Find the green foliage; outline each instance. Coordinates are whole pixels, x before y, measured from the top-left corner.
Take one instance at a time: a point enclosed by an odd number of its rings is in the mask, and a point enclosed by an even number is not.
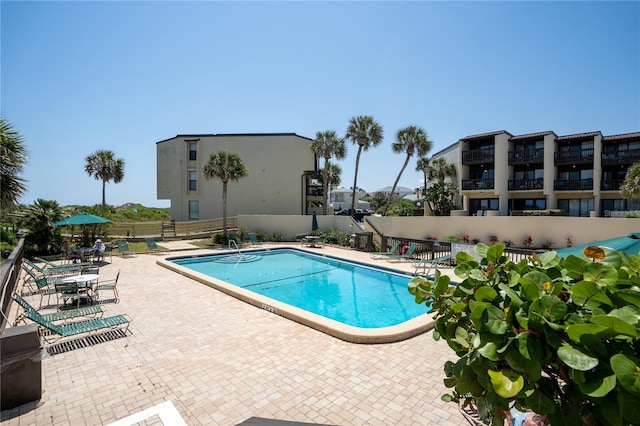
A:
[[[502,424],[502,413],[515,401],[516,407],[530,409],[547,417],[551,424],[624,425],[640,423],[640,412],[637,408],[640,398],[640,258],[605,248],[592,247],[579,257],[560,258],[553,250],[515,263],[503,255],[504,245],[477,244],[474,251],[482,257],[480,264],[464,251],[457,254],[455,273],[462,281],[452,286],[450,279],[437,271],[433,282],[418,276],[409,281],[409,290],[417,303],[431,304],[436,318],[435,339],[444,338],[457,355],[459,360],[445,364],[445,383],[453,392],[442,397],[447,401],[472,399],[477,406],[494,418],[494,424]]]
[[[416,207],[414,203],[410,201],[402,199],[398,200],[390,205],[387,211],[387,216],[413,216],[413,213]]]
[[[457,186],[451,183],[447,183],[443,181],[438,181],[425,190],[425,199],[430,205],[431,209],[436,216],[449,216],[451,211],[456,208],[453,200],[457,191]]]
[[[215,233],[212,238],[212,243],[215,245],[227,245],[229,240],[228,235],[227,235],[223,233]]]
[[[281,242],[284,240],[284,236],[282,234],[278,233],[273,233],[272,237],[272,241],[277,242]]]
[[[374,210],[375,211],[377,211],[384,207],[385,204],[387,199],[385,194],[382,192],[376,192],[371,196],[370,196],[368,200],[370,203],[370,208]]]
[[[258,241],[264,242],[269,240],[269,234],[266,232],[261,230],[257,230],[255,233]]]
[[[61,232],[60,228],[52,226],[55,222],[62,219],[62,212],[60,207],[56,201],[50,200],[37,199],[34,203],[26,207],[24,211],[25,215],[21,222],[21,227],[26,230],[25,243],[25,255],[29,256],[33,256],[53,254],[58,252],[62,241]]]
[[[458,243],[462,240],[461,239],[458,235],[453,234],[445,236],[447,237],[444,239],[449,242]]]
[[[345,232],[338,229],[333,228],[328,230],[318,231],[313,232],[312,234],[321,236],[325,243],[329,244],[333,244],[343,246],[350,246],[350,234]]]

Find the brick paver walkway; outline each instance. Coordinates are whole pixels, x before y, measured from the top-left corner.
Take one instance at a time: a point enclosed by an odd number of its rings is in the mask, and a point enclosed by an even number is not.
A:
[[[466,425],[455,404],[441,402],[440,397],[446,390],[443,384],[443,363],[454,355],[444,341],[434,341],[430,332],[402,342],[380,345],[361,345],[348,343],[252,306],[156,265],[158,255],[144,254],[137,257],[117,257],[99,270],[103,278],[112,278],[121,270],[119,285],[120,303],[104,303],[107,314],[126,313],[132,317],[131,334],[126,337],[48,357],[42,361],[44,392],[41,401],[2,412],[2,425],[106,425],[170,400],[188,425],[235,425],[253,416],[276,419],[339,425]],[[369,260],[368,254],[326,247],[323,252]],[[139,424],[163,424],[157,418]],[[15,317],[15,303],[10,318]]]

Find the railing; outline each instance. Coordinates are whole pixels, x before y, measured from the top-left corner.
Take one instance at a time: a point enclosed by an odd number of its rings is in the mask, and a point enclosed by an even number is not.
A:
[[[585,149],[580,151],[559,151],[554,154],[555,160],[555,165],[565,165],[582,164],[586,164],[593,163],[594,157],[594,149]]]
[[[0,316],[0,334],[2,334],[7,324],[8,319],[7,317],[12,300],[12,295],[16,288],[21,265],[24,255],[24,239],[20,238],[16,246],[9,256],[4,262],[0,271],[0,275],[1,289],[0,294],[2,305],[2,312]]]
[[[494,179],[467,179],[462,181],[462,190],[477,190],[490,189],[494,189]]]
[[[623,150],[612,152],[603,152],[601,155],[601,163],[604,165],[617,165],[632,164],[640,160],[640,149],[634,149],[632,150]]]
[[[475,150],[462,151],[462,164],[465,165],[470,164],[489,163],[493,163],[494,159],[494,149],[475,149]]]
[[[624,181],[623,179],[613,179],[615,180],[610,180],[602,181],[601,184],[601,190],[604,190],[619,191],[620,188]]]
[[[554,180],[554,190],[560,190],[558,191],[567,190],[593,190],[593,179],[583,179],[577,180]]]
[[[543,189],[543,178],[536,178],[534,179],[528,179],[508,180],[508,190],[536,190]]]
[[[536,149],[532,149],[513,151],[509,151],[508,156],[508,163],[511,165],[518,165],[530,163],[542,163],[544,159],[544,148],[538,148]]]
[[[321,186],[308,186],[306,191],[306,195],[309,196],[321,197],[324,193],[323,187]]]
[[[107,234],[111,237],[119,237],[132,239],[139,238],[143,238],[147,236],[163,236],[163,221],[151,221],[149,222],[133,222],[129,223],[123,222],[114,223],[106,228]],[[220,231],[222,231],[223,225],[223,218],[205,220],[178,222],[174,222],[175,228],[175,238],[205,235]],[[233,229],[237,228],[237,217],[229,217],[227,220],[227,229]]]

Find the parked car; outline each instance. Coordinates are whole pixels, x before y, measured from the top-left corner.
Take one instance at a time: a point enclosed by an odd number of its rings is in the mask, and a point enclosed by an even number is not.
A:
[[[359,221],[363,221],[364,217],[364,216],[368,216],[372,214],[371,210],[355,209],[355,213],[351,214],[351,209],[344,208],[336,212],[333,214],[338,215],[353,216],[355,220]]]

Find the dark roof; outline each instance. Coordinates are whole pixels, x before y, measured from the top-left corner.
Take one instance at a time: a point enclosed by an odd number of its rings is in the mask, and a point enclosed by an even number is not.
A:
[[[483,139],[492,136],[505,133],[509,135],[509,136],[513,136],[510,133],[505,130],[501,130],[497,131],[486,133],[467,136],[459,140],[463,141],[467,141],[477,139]]]
[[[640,132],[634,132],[636,133],[631,133],[621,134],[615,135],[605,136],[601,139],[604,141],[617,140],[617,141],[628,140],[633,140],[640,139]]]
[[[523,141],[525,140],[538,139],[547,135],[552,134],[556,134],[552,131],[545,131],[543,132],[531,133],[529,134],[517,135],[510,138],[511,141],[518,141],[522,140]]]
[[[303,136],[298,135],[295,133],[230,133],[226,134],[179,134],[173,137],[156,142],[161,143],[178,138],[193,139],[201,138],[206,137],[230,137],[253,136],[259,137],[264,136],[294,136],[313,141],[313,139]]]
[[[602,135],[600,131],[593,131],[595,132],[590,132],[577,134],[560,136],[557,137],[556,140],[561,140],[580,139],[591,138],[599,135],[601,136]]]

